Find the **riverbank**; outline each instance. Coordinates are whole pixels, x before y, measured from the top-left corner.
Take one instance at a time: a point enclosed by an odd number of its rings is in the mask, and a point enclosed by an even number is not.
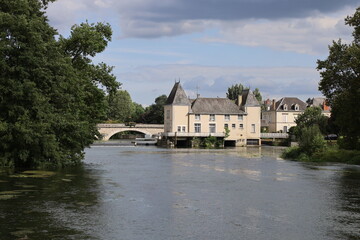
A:
[[[323,162],[342,163],[360,165],[360,151],[352,150],[339,149],[335,146],[331,146],[321,151],[316,152],[311,155],[310,156],[303,152],[301,150],[299,147],[291,147],[286,149],[281,156],[282,158],[292,160],[304,162]]]

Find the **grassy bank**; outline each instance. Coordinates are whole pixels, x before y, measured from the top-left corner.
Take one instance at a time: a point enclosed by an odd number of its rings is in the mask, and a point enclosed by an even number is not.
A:
[[[298,147],[291,147],[286,149],[282,154],[282,158],[292,160],[306,162],[333,162],[340,163],[353,164],[360,165],[360,151],[339,149],[337,146],[329,146],[324,149],[316,152],[310,155],[305,153]]]

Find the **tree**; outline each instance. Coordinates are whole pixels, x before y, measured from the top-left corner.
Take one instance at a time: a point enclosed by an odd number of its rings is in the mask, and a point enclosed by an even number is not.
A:
[[[326,97],[332,109],[332,115],[334,115],[335,123],[339,126],[341,135],[344,137],[341,147],[349,149],[360,149],[360,112],[358,107],[360,96],[360,12],[360,8],[358,8],[353,16],[348,16],[345,20],[346,24],[354,28],[353,34],[354,40],[349,44],[342,43],[342,40],[334,41],[329,48],[329,56],[324,60],[318,60],[317,64],[318,64],[317,68],[320,72],[321,78],[319,85],[319,89]]]
[[[228,99],[236,101],[238,98],[238,97],[244,89],[245,89],[243,85],[239,83],[239,84],[232,85],[232,86],[228,88],[228,93],[227,91],[226,95]]]
[[[305,109],[304,113],[299,115],[297,119],[295,120],[296,126],[293,131],[293,132],[297,138],[301,135],[303,129],[316,125],[320,131],[323,135],[327,134],[327,127],[329,118],[323,115],[320,107],[307,107],[309,108]]]
[[[93,65],[90,58],[105,49],[96,47],[98,45],[106,46],[111,36],[111,30],[110,25],[99,29],[94,25],[87,29],[82,26],[74,26],[71,36],[67,39],[60,36],[58,42],[55,37],[57,33],[49,24],[43,10],[51,0],[11,0],[0,0],[0,137],[0,164],[22,168],[31,168],[46,164],[57,165],[77,164],[83,157],[83,148],[92,143],[94,136],[98,134],[96,124],[104,119],[106,111],[104,87],[110,94],[119,86],[111,72],[112,68],[103,64]],[[107,34],[100,33],[101,37],[89,42],[83,40],[106,29]],[[82,31],[83,35],[75,37],[77,31]]]
[[[164,122],[164,106],[166,102],[167,98],[167,96],[165,95],[161,95],[155,99],[155,104],[153,104],[146,108],[143,118],[144,123],[159,124],[163,124]]]
[[[134,110],[132,116],[132,121],[137,122],[142,122],[142,117],[145,112],[145,110],[143,106],[142,105],[135,102],[133,102],[133,106]]]
[[[260,104],[262,101],[262,97],[260,92],[258,88],[255,88],[254,92],[253,90],[253,93],[255,97],[258,101]]]
[[[124,122],[132,121],[132,117],[134,112],[134,106],[129,93],[125,90],[119,90],[113,95],[109,95],[108,98],[109,110],[108,115],[108,119]]]
[[[299,134],[299,141],[298,139],[300,152],[302,152],[310,156],[316,152],[318,152],[326,148],[326,141],[325,141],[323,136],[320,131],[319,127],[316,125],[310,125],[312,126],[307,126],[301,129],[301,131]]]
[[[227,91],[226,95],[228,99],[236,101],[237,100],[239,95],[241,95],[242,91],[250,88],[245,88],[241,83],[233,85],[232,86],[228,88],[228,93]],[[256,89],[253,92],[253,93],[258,101],[261,103],[262,101],[262,97],[260,92],[258,88],[254,88]]]

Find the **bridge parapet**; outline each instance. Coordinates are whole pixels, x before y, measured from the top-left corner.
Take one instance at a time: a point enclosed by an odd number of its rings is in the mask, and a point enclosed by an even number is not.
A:
[[[100,128],[127,128],[131,127],[136,128],[152,128],[163,129],[164,127],[164,125],[162,124],[137,124],[134,126],[129,126],[125,124],[121,123],[117,124],[97,124],[97,127]]]
[[[274,139],[275,137],[275,139],[282,138],[288,138],[289,134],[288,136],[288,133],[261,133],[260,137],[263,138],[267,138],[271,139],[270,138]]]

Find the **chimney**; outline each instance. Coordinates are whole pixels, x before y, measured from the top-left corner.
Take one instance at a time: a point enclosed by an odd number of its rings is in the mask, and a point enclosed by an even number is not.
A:
[[[241,106],[242,102],[242,95],[238,95],[237,104],[239,106]]]
[[[272,106],[273,110],[276,110],[276,103],[274,98],[272,101]]]

